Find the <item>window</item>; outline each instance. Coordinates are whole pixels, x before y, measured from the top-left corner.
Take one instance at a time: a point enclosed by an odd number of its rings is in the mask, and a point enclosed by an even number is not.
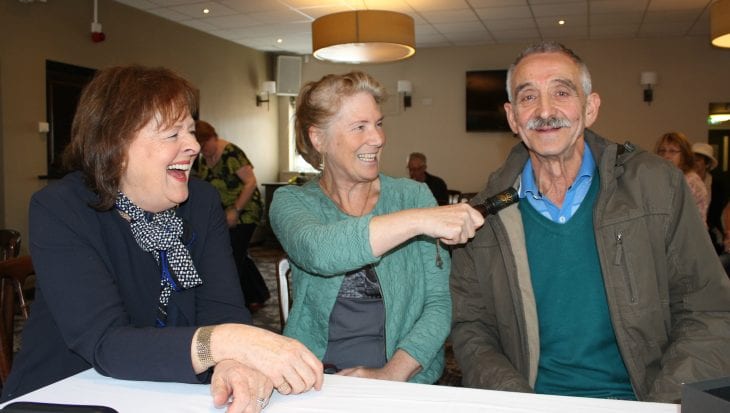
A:
[[[289,101],[287,118],[289,119],[288,125],[289,147],[289,152],[287,169],[294,172],[317,173],[320,172],[313,167],[298,154],[296,150],[296,136],[294,127],[295,99],[293,98]]]

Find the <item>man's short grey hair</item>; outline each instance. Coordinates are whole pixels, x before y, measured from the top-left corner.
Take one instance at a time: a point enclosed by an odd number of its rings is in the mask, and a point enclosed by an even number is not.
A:
[[[422,153],[418,152],[414,152],[410,154],[409,153],[408,161],[410,161],[412,159],[417,159],[421,160],[424,164],[424,166],[427,162],[427,159],[425,155]]]
[[[572,50],[566,47],[562,44],[554,41],[544,41],[540,43],[532,45],[523,50],[510,67],[507,73],[506,84],[506,89],[508,96],[509,102],[513,102],[511,86],[511,82],[516,66],[526,57],[530,55],[544,53],[563,53],[576,63],[579,68],[583,90],[585,95],[589,95],[592,90],[592,84],[590,72],[582,59]]]

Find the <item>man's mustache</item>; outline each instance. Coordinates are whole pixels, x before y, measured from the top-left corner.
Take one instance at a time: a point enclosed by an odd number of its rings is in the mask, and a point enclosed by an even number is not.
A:
[[[566,128],[571,127],[571,123],[568,119],[564,118],[554,117],[555,116],[547,118],[538,117],[530,119],[527,124],[527,128],[531,130],[539,129],[552,128]]]

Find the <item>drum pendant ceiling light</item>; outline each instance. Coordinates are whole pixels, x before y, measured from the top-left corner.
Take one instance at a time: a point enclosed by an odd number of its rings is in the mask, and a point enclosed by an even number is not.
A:
[[[375,10],[357,10],[330,14],[316,19],[312,24],[312,36],[313,54],[317,59],[343,63],[383,63],[405,59],[415,54],[415,45],[414,22],[412,17],[398,12]]]
[[[730,0],[718,0],[710,6],[710,25],[711,41],[714,46],[726,48],[730,48]]]

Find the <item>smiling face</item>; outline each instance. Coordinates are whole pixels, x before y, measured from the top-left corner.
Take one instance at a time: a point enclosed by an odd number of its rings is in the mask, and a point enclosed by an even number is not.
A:
[[[366,92],[360,92],[351,96],[343,98],[339,112],[333,117],[324,130],[316,127],[311,128],[310,133],[313,145],[320,153],[324,153],[325,165],[323,174],[330,174],[333,179],[342,183],[356,183],[372,181],[378,177],[381,152],[385,142],[385,137],[383,129],[383,117],[378,105],[372,95]]]
[[[150,212],[161,212],[185,201],[188,197],[188,182],[191,166],[200,149],[194,134],[195,129],[192,117],[188,114],[168,127],[160,127],[154,118],[138,131],[127,150],[126,159],[126,166],[120,181],[120,189],[131,201],[144,210]]]
[[[515,67],[510,86],[514,101],[505,104],[508,121],[513,132],[518,134],[531,151],[543,157],[570,157],[579,142],[582,146],[584,128],[589,127],[595,121],[600,103],[600,98],[594,93],[586,96],[581,85],[581,75],[579,67],[572,59],[563,53],[553,52],[549,53],[538,53],[526,56]]]

